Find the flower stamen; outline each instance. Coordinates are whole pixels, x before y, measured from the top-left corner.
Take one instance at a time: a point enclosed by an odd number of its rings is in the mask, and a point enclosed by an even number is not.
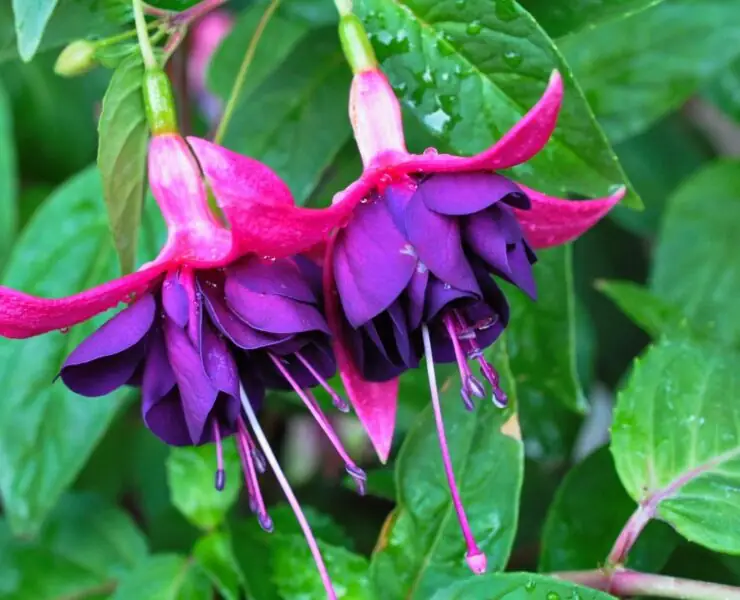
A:
[[[239,428],[239,432],[237,437],[243,464],[244,473],[248,488],[250,497],[250,509],[257,514],[259,525],[268,533],[273,531],[274,527],[272,520],[267,512],[266,507],[261,492],[252,453],[250,447],[252,443],[246,426],[240,417],[238,421]]]
[[[331,387],[328,383],[311,364],[300,352],[295,352],[295,355],[311,374],[319,384],[331,397],[334,405],[339,411],[346,413],[350,410],[349,404],[336,392]]]
[[[225,488],[225,480],[226,476],[224,466],[222,440],[217,420],[213,419],[212,423],[214,439],[215,440],[217,456],[217,468],[215,476],[215,486],[216,490],[221,491]]]
[[[299,524],[304,533],[306,540],[312,554],[326,591],[328,600],[337,600],[327,569],[309,524],[275,456],[270,447],[265,435],[260,426],[243,386],[240,383],[240,393],[242,405],[248,421],[261,448],[296,517]]]
[[[460,496],[459,490],[456,483],[445,432],[434,367],[433,352],[428,328],[424,323],[421,327],[433,408],[438,437],[445,473],[453,503],[467,547],[466,560],[470,569],[477,575],[485,572],[487,564],[486,556],[479,548],[472,533]]]
[[[282,363],[278,357],[271,353],[269,355],[272,361],[283,376],[288,382],[307,407],[340,457],[344,461],[346,471],[354,480],[360,494],[364,494],[366,475],[363,470],[359,468],[349,456],[343,446],[332,426],[313,395],[310,391],[302,389],[295,380],[286,367]]]
[[[461,387],[460,394],[466,409],[470,411],[474,410],[474,405],[472,401],[472,395],[483,399],[485,396],[485,390],[479,380],[473,376],[460,342],[461,339],[470,339],[461,337],[461,333],[456,326],[451,315],[447,314],[443,317],[443,321],[451,341],[460,373],[461,383]]]

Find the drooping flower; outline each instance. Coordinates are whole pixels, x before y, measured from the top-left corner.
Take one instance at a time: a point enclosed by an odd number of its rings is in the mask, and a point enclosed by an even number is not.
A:
[[[623,187],[607,198],[577,202],[550,197],[508,179],[496,172],[524,163],[541,151],[553,132],[563,96],[562,77],[555,71],[540,101],[490,149],[472,157],[451,156],[430,149],[417,156],[406,150],[399,103],[377,63],[360,20],[348,14],[339,21],[344,49],[355,73],[350,96],[350,117],[365,169],[359,179],[335,197],[332,206],[313,218],[315,228],[336,230],[327,247],[324,265],[325,294],[329,324],[335,336],[334,350],[347,392],[382,461],[389,455],[395,422],[398,374],[427,358],[433,406],[445,470],[460,524],[468,547],[466,559],[473,572],[484,572],[487,559],[474,540],[457,488],[447,446],[433,368],[434,361],[458,362],[463,402],[471,409],[473,398],[490,395],[495,405],[506,405],[506,397],[494,368],[482,353],[502,333],[509,319],[508,305],[498,281],[508,281],[534,298],[536,291],[532,270],[535,250],[569,242],[597,223],[624,194]],[[249,210],[260,215],[272,236],[290,238],[295,228],[306,224],[301,215],[266,213],[258,202]],[[479,363],[481,377],[474,375],[469,362]],[[214,190],[230,184],[215,177]]]
[[[330,598],[335,598],[326,568],[307,522],[255,416],[267,388],[292,389],[302,399],[362,492],[365,474],[348,455],[309,388],[319,385],[325,388],[341,411],[349,408],[325,381],[335,372],[328,327],[321,310],[321,271],[309,260],[293,255],[323,239],[325,231],[307,231],[292,244],[261,241],[260,225],[241,212],[239,200],[215,193],[229,225],[229,229],[212,214],[202,173],[215,170],[228,179],[248,206],[250,197],[270,206],[285,207],[295,204],[287,187],[268,167],[197,138],[182,139],[177,130],[167,79],[162,71],[148,71],[144,85],[147,96],[152,137],[148,155],[149,182],[168,229],[168,240],[157,258],[134,273],[70,297],[46,300],[0,286],[0,336],[22,338],[69,328],[125,301],[129,304],[76,347],[61,366],[60,377],[66,386],[83,396],[102,396],[126,384],[142,388],[142,417],[148,429],[170,445],[196,445],[213,442],[217,445],[216,488],[226,485],[221,449],[224,437],[233,436],[240,454],[251,506],[264,530],[273,528],[259,489],[258,476],[270,464],[303,528]],[[194,158],[192,148],[208,147],[208,154]]]

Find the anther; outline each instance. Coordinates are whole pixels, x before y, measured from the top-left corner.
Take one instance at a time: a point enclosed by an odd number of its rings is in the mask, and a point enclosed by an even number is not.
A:
[[[225,488],[225,470],[221,469],[217,469],[215,476],[215,486],[216,490],[221,491]]]
[[[474,375],[469,375],[466,380],[466,386],[469,391],[475,396],[482,399],[486,397],[486,391],[484,386]]]
[[[364,470],[360,468],[353,464],[346,464],[345,467],[346,472],[350,475],[356,484],[357,490],[360,495],[364,495],[366,490],[366,486],[367,476]]]
[[[475,408],[474,404],[471,398],[470,392],[469,392],[467,387],[463,386],[460,390],[460,393],[465,409],[472,412]]]

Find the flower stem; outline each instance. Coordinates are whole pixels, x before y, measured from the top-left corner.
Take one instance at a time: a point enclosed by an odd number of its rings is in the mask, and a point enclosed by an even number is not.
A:
[[[352,0],[335,0],[335,4],[338,12],[340,16],[344,16],[352,14],[353,9]]]
[[[240,94],[244,85],[249,68],[253,60],[259,42],[269,21],[280,4],[280,0],[272,0],[263,14],[259,22],[245,54],[241,64],[230,94],[214,137],[214,142],[219,145],[224,137],[230,121],[233,115]]]
[[[648,596],[662,598],[675,598],[685,600],[740,600],[740,588],[720,584],[646,573],[623,569],[618,569],[613,571],[603,570],[555,572],[550,575],[557,578],[607,592],[620,597]]]
[[[625,564],[630,550],[645,527],[653,517],[654,513],[652,505],[648,503],[647,505],[640,505],[629,519],[618,536],[606,560],[606,564],[612,567]]]
[[[203,0],[203,1],[188,9],[172,17],[172,23],[177,26],[184,25],[188,25],[194,21],[202,17],[213,10],[226,3],[226,0]]]
[[[148,31],[148,27],[144,15],[143,4],[142,0],[132,0],[132,5],[136,27],[137,34],[144,64],[146,69],[153,69],[159,67],[154,53]]]

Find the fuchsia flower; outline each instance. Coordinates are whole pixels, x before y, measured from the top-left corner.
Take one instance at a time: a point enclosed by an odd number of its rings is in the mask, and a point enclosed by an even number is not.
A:
[[[153,133],[148,155],[149,182],[168,229],[168,240],[157,258],[134,273],[73,296],[46,300],[0,286],[0,336],[20,339],[74,326],[124,301],[131,303],[76,347],[61,367],[60,378],[72,390],[84,396],[102,396],[126,384],[142,388],[142,416],[147,427],[169,445],[196,445],[214,441],[217,446],[216,488],[225,486],[221,445],[224,437],[234,435],[241,457],[250,503],[264,530],[273,528],[259,489],[258,474],[271,466],[303,528],[330,598],[335,597],[324,565],[307,522],[255,417],[266,388],[292,389],[301,397],[362,491],[366,475],[347,454],[309,388],[319,385],[325,388],[341,411],[349,407],[326,383],[335,371],[328,326],[321,312],[321,272],[314,263],[295,254],[327,237],[321,226],[296,233],[296,237],[273,244],[260,236],[261,222],[242,209],[258,201],[262,207],[297,211],[290,190],[268,167],[198,138],[183,139],[177,132],[173,114],[150,115]],[[225,227],[211,212],[201,172],[218,174],[218,181],[229,181],[229,186],[214,186],[214,194],[231,228]],[[159,78],[158,86],[170,86],[162,72],[149,72],[146,77]]]
[[[570,242],[594,225],[625,195],[624,187],[608,198],[578,202],[549,197],[496,173],[527,161],[541,150],[553,134],[563,95],[562,77],[555,71],[541,100],[491,148],[473,157],[452,156],[429,149],[419,156],[406,150],[399,104],[384,74],[379,69],[358,19],[346,14],[339,23],[346,52],[355,73],[350,96],[350,117],[365,169],[359,179],[335,197],[332,206],[312,218],[317,229],[337,231],[327,246],[324,265],[324,291],[327,317],[334,336],[334,351],[349,398],[383,462],[389,455],[395,422],[399,373],[417,366],[423,355],[427,358],[434,412],[444,465],[453,500],[468,548],[466,559],[473,572],[484,572],[487,559],[474,540],[457,488],[447,446],[432,362],[457,362],[461,378],[461,394],[467,408],[473,408],[472,398],[487,396],[484,381],[473,375],[469,362],[477,362],[495,405],[506,405],[506,396],[495,370],[482,353],[501,335],[508,321],[508,303],[495,279],[507,280],[534,298],[536,291],[531,265],[536,261],[534,250]],[[305,233],[307,224],[292,208],[261,207],[259,202],[251,210],[260,215],[269,237],[291,239],[298,227]],[[217,191],[230,184],[215,173],[205,171]]]

